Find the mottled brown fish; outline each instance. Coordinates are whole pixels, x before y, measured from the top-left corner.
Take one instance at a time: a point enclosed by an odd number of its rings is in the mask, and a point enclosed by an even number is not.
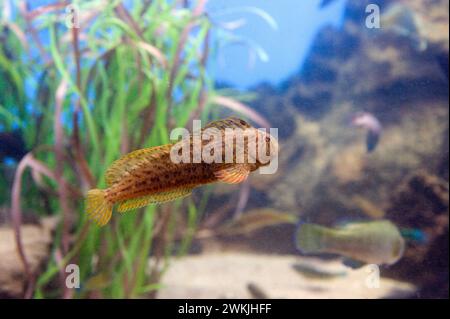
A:
[[[107,189],[93,189],[88,192],[86,202],[86,212],[98,225],[103,226],[111,219],[113,206],[117,205],[117,212],[124,212],[151,204],[169,201],[189,195],[193,189],[199,186],[220,181],[226,183],[235,184],[244,181],[250,173],[263,166],[269,165],[278,152],[278,143],[270,134],[252,127],[244,120],[233,117],[211,123],[201,130],[202,134],[208,129],[215,129],[222,138],[217,140],[221,148],[222,161],[206,162],[201,158],[200,163],[193,162],[193,153],[192,155],[194,137],[190,136],[181,140],[180,142],[137,150],[126,155],[113,163],[105,173]],[[268,161],[263,161],[259,153],[250,151],[248,139],[243,144],[233,143],[229,144],[225,133],[226,129],[240,129],[254,134],[256,141],[256,145],[264,145],[266,151],[265,155],[269,155]],[[191,161],[185,162],[174,162],[171,156],[172,147],[188,142]],[[234,148],[231,162],[225,162],[225,153],[230,146]],[[202,146],[214,144],[215,137],[213,135],[209,141],[200,140]],[[244,153],[244,161],[237,160],[240,153]],[[256,157],[251,160],[252,155]]]

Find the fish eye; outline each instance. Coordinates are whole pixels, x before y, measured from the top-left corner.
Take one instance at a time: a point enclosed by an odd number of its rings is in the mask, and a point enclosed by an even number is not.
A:
[[[266,136],[265,139],[265,140],[268,144],[270,141],[270,137]]]

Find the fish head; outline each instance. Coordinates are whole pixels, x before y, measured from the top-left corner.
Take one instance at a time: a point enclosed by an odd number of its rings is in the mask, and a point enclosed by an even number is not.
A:
[[[222,144],[223,154],[234,154],[233,162],[237,163],[239,158],[244,160],[250,167],[251,172],[262,166],[267,166],[278,157],[279,146],[276,138],[264,129],[258,129],[250,126],[248,127],[242,126],[244,127],[226,128],[222,136]]]

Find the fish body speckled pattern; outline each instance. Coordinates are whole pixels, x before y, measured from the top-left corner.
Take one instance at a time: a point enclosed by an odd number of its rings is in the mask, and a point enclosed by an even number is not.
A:
[[[95,189],[89,191],[86,200],[86,211],[90,218],[101,226],[105,225],[111,218],[113,206],[117,204],[117,212],[123,212],[152,204],[174,200],[191,194],[192,190],[199,186],[220,181],[232,184],[240,183],[246,179],[248,174],[269,163],[262,163],[257,157],[254,161],[249,161],[248,141],[246,140],[243,149],[238,150],[234,143],[230,143],[234,148],[232,163],[223,161],[208,163],[202,160],[198,163],[192,161],[178,163],[173,161],[171,157],[171,149],[177,143],[137,150],[126,155],[113,163],[107,170],[105,175],[108,188],[103,190]],[[266,150],[270,150],[270,154],[275,154],[274,149],[278,150],[278,143],[270,134],[252,127],[243,120],[234,117],[209,123],[202,131],[208,128],[214,128],[224,137],[226,128],[254,131],[256,138],[256,146],[260,140],[266,143]],[[222,138],[221,143],[223,158],[227,147],[231,145],[226,143],[226,138]],[[239,150],[244,153],[244,163],[236,160]],[[193,137],[189,137],[189,148],[193,150]],[[208,141],[201,140],[203,147]]]

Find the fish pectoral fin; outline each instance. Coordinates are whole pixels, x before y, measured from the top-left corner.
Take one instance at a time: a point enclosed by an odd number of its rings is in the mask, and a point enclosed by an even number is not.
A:
[[[150,195],[145,196],[120,202],[116,210],[121,213],[153,204],[165,202],[170,201],[190,195],[192,191],[192,188],[179,188],[174,190],[157,193]]]
[[[168,150],[170,150],[171,144],[147,148],[134,151],[125,155],[119,159],[115,161],[110,165],[105,174],[105,179],[108,186],[110,186],[115,183],[121,180],[125,176],[135,169],[142,165],[147,164],[157,155]]]
[[[215,177],[219,180],[226,183],[231,184],[235,184],[240,183],[246,180],[250,172],[249,167],[245,164],[235,164],[228,167],[219,170],[214,173]]]

